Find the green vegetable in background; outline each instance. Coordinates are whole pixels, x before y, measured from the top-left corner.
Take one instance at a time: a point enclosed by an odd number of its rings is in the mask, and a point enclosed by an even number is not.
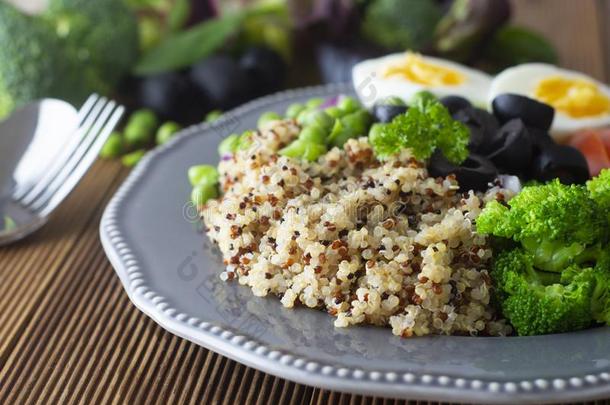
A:
[[[405,113],[397,116],[391,123],[374,126],[374,132],[369,134],[369,140],[373,147],[377,156],[383,159],[399,153],[402,149],[409,148],[417,159],[428,159],[438,147],[449,161],[455,164],[459,164],[467,158],[469,152],[467,147],[470,137],[470,131],[460,122],[453,120],[446,108],[437,101],[428,101],[423,109],[413,106]]]
[[[211,54],[220,48],[231,35],[236,34],[245,15],[241,13],[229,14],[205,22],[169,37],[142,57],[135,68],[135,73],[139,75],[148,75],[181,69],[189,66]]]
[[[589,326],[594,322],[610,324],[610,248],[608,244],[609,218],[607,214],[610,200],[610,170],[589,182],[588,187],[577,185],[565,186],[557,180],[547,184],[526,187],[505,205],[495,201],[488,203],[476,221],[478,232],[512,240],[514,244],[504,248],[495,262],[491,274],[494,281],[503,313],[510,321],[520,335],[529,335],[561,332],[581,329]]]
[[[171,121],[169,121],[160,126],[157,131],[156,138],[156,143],[159,145],[163,144],[169,141],[182,127],[178,123]]]
[[[467,61],[474,57],[488,38],[500,27],[506,23],[510,16],[510,5],[508,0],[455,0],[450,9],[437,26],[435,34],[435,47],[438,52],[445,57],[460,61]]]
[[[206,115],[204,119],[204,122],[212,122],[218,119],[224,113],[220,110],[213,110],[206,114]]]
[[[133,113],[130,117],[125,127],[124,136],[126,144],[131,147],[136,146],[145,146],[153,141],[155,131],[158,125],[158,120],[155,114],[150,110],[144,108]]]
[[[413,50],[421,50],[432,42],[436,25],[441,17],[441,11],[435,1],[431,0],[374,0],[366,9],[362,26],[362,31],[365,38],[388,49]]]
[[[542,36],[530,30],[524,28],[512,26],[507,26],[498,30],[493,36],[485,49],[485,57],[494,64],[497,69],[502,69],[517,64],[533,62],[540,62],[554,64],[558,62],[557,54],[553,46]]]
[[[0,2],[0,85],[0,118],[4,117],[14,109],[38,98],[55,97],[77,104],[81,103],[92,92],[108,94],[131,67],[138,55],[138,35],[135,15],[119,0],[51,0],[47,11],[38,16],[26,16],[4,2]]]
[[[134,166],[143,158],[147,151],[143,149],[140,149],[125,155],[121,158],[121,161],[124,166],[128,167],[132,167]]]
[[[122,136],[119,132],[113,132],[108,138],[106,142],[100,152],[100,155],[102,158],[109,159],[115,158],[121,156],[124,152],[124,148]]]

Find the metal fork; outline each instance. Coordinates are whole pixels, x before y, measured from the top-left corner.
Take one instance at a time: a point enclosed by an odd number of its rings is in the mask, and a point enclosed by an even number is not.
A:
[[[0,204],[0,245],[4,245],[25,237],[45,224],[51,214],[71,192],[85,174],[95,160],[108,137],[117,124],[124,113],[124,107],[104,97],[94,94],[88,98],[79,111],[76,118],[78,125],[53,162],[46,167],[43,174],[34,182],[16,185],[10,197]],[[54,134],[44,134],[50,136]]]

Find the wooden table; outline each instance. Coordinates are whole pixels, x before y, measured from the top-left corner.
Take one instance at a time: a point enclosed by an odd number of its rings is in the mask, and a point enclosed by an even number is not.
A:
[[[38,233],[18,244],[0,249],[0,404],[40,402],[47,404],[62,402],[117,403],[297,403],[393,403],[393,401],[342,394],[297,384],[251,369],[170,334],[141,313],[130,303],[102,250],[98,235],[100,216],[107,202],[129,171],[115,162],[98,162],[48,224]],[[557,46],[563,64],[589,73],[602,80],[610,79],[610,0],[518,0],[514,18],[520,23],[531,26],[548,35]]]

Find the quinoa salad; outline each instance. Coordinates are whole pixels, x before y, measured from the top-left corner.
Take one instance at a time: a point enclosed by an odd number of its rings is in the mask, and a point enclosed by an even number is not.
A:
[[[610,169],[594,177],[585,172],[576,149],[554,142],[547,131],[553,120],[554,108],[521,95],[502,94],[493,99],[492,112],[473,106],[467,99],[455,95],[443,97],[424,91],[415,93],[407,103],[398,97],[385,99],[366,109],[354,98],[342,96],[293,104],[281,115],[275,111],[261,114],[256,129],[228,136],[219,145],[219,166],[201,165],[190,167],[188,177],[193,186],[192,195],[210,241],[218,247],[225,265],[218,277],[250,288],[256,299],[276,297],[286,309],[300,306],[328,312],[336,327],[372,325],[389,327],[393,334],[404,338],[437,334],[479,336],[537,335],[573,331],[610,323]]]
[[[430,178],[424,165],[405,150],[398,157],[382,162],[377,160],[366,138],[350,139],[342,149],[335,147],[315,162],[301,161],[278,155],[278,150],[298,136],[301,127],[293,120],[273,121],[264,128],[250,134],[251,147],[240,151],[218,165],[222,198],[209,201],[202,213],[209,239],[217,244],[224,258],[225,270],[221,275],[222,280],[235,280],[250,287],[255,296],[275,295],[287,309],[301,305],[326,311],[335,318],[334,325],[340,327],[358,324],[372,324],[390,327],[395,335],[405,336],[435,334],[507,335],[512,330],[490,305],[490,279],[488,269],[491,252],[485,237],[475,233],[473,221],[480,212],[484,198],[499,198],[502,194],[493,190],[485,195],[459,192],[455,177]]]

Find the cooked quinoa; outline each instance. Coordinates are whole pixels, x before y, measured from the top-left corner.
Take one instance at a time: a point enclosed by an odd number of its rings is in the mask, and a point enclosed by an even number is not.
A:
[[[377,160],[366,138],[348,140],[342,149],[334,148],[314,163],[277,155],[277,151],[297,137],[300,127],[292,120],[271,122],[266,128],[250,133],[250,146],[220,163],[219,168],[222,197],[208,202],[201,210],[208,236],[220,248],[226,268],[221,275],[222,280],[235,280],[250,287],[256,296],[276,295],[288,309],[298,305],[324,310],[334,317],[334,326],[341,327],[357,324],[388,325],[394,334],[405,337],[433,334],[507,335],[512,329],[496,312],[490,302],[491,281],[488,272],[492,252],[485,237],[476,233],[473,222],[480,212],[484,200],[504,197],[497,188],[490,190],[485,196],[459,192],[455,178],[430,178],[423,163],[413,158],[407,149],[393,159],[381,162]]]

